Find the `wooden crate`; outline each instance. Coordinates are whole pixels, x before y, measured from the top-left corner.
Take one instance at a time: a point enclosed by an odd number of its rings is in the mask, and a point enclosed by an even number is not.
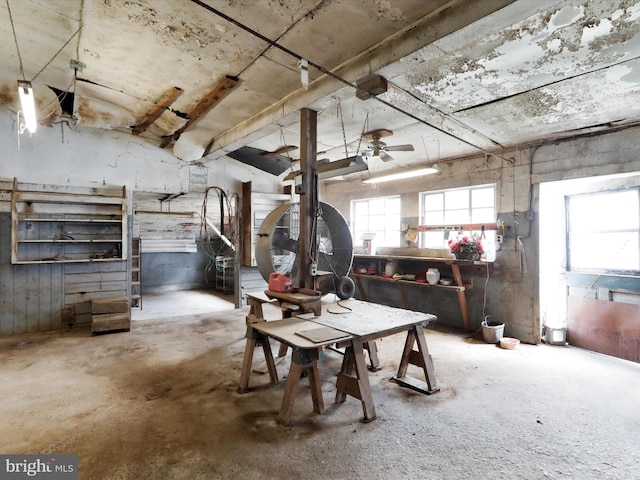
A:
[[[130,305],[128,298],[121,298],[116,298],[96,299],[92,300],[91,305],[92,318],[91,329],[93,335],[100,333],[123,331],[130,331],[131,322]]]

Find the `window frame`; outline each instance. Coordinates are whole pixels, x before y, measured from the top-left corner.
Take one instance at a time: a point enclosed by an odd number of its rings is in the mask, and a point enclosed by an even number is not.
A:
[[[419,203],[419,218],[422,225],[436,226],[472,224],[481,223],[496,223],[498,211],[497,192],[497,183],[485,184],[428,191],[420,192]],[[446,204],[446,193],[467,190],[469,199],[467,210],[467,219],[463,222],[445,222],[445,216],[447,211]],[[493,188],[493,211],[492,220],[485,222],[472,221],[472,215],[474,208],[472,191]],[[425,210],[428,196],[438,194],[443,194],[443,204],[442,213],[443,223],[427,223]],[[440,232],[433,231],[426,234],[441,233],[442,237],[441,245],[427,244],[425,234],[420,236],[419,246],[423,248],[448,248],[447,243],[447,231],[443,230]],[[495,231],[485,231],[485,237],[491,236],[490,240],[495,244]],[[471,233],[477,234],[481,234],[480,230],[475,230]],[[477,209],[487,207],[477,207]]]
[[[383,241],[393,234],[393,232],[397,232],[397,238],[393,245],[386,245],[381,242],[381,238],[377,234],[373,241],[377,247],[387,247],[394,248],[401,247],[402,219],[402,204],[401,195],[389,195],[377,197],[373,197],[356,199],[352,199],[350,203],[351,213],[351,229],[355,246],[362,243],[361,235],[365,233],[373,233],[370,229],[365,232],[358,231],[356,208],[357,203],[366,203],[383,200],[385,201],[385,219],[388,214],[386,204],[387,200],[396,200],[399,202],[398,221],[397,228],[387,228],[389,222],[385,220],[384,224],[385,228],[385,237]],[[367,217],[372,217],[368,212]],[[371,225],[368,219],[367,224]],[[374,233],[379,233],[379,230]]]
[[[573,234],[597,234],[618,233],[624,231],[632,231],[636,232],[636,238],[640,249],[640,186],[634,187],[626,187],[599,191],[574,194],[565,196],[565,249],[566,271],[576,273],[637,276],[640,275],[640,257],[635,269],[603,268],[595,267],[580,267],[572,266],[572,261],[571,246]],[[600,229],[596,228],[586,231],[572,231],[571,224],[571,200],[576,198],[593,197],[635,191],[636,195],[638,214],[637,225],[635,229],[621,228]]]

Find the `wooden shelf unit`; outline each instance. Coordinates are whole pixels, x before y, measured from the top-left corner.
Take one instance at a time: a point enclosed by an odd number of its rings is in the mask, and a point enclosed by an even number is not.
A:
[[[11,258],[12,264],[68,263],[122,261],[127,259],[127,212],[125,187],[98,189],[94,194],[57,193],[38,191],[19,191],[15,179],[11,200],[12,228],[12,247]]]
[[[479,261],[467,261],[448,258],[419,257],[388,255],[354,255],[354,260],[351,276],[354,280],[365,301],[376,301],[366,297],[362,282],[368,281],[385,282],[398,287],[404,308],[411,309],[409,299],[405,287],[409,285],[425,288],[439,289],[456,293],[465,329],[470,331],[470,318],[467,305],[465,291],[473,287],[472,277],[463,277],[462,269],[476,265],[483,265],[487,262]],[[421,283],[416,281],[388,278],[381,276],[387,261],[397,261],[398,269],[404,273],[414,274],[424,272],[429,268],[438,268],[442,278],[449,278],[453,280],[453,285],[448,285]],[[360,268],[367,268],[372,262],[376,263],[377,274],[357,273]]]

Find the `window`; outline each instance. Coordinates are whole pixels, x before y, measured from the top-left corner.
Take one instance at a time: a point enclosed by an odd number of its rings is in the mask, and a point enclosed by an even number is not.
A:
[[[401,236],[401,205],[400,196],[391,196],[369,199],[357,200],[353,200],[351,205],[352,213],[351,217],[353,224],[354,244],[357,245],[361,243],[364,234],[371,233],[375,233],[374,242],[376,246],[383,247],[399,247]]]
[[[485,185],[474,187],[427,192],[421,193],[421,200],[422,224],[431,226],[438,225],[455,225],[475,223],[496,223],[496,216],[495,185]],[[429,248],[446,248],[448,234],[444,231],[426,231],[421,238],[421,246]],[[495,235],[495,232],[486,232],[486,235]]]
[[[567,250],[568,270],[580,271],[631,272],[640,272],[640,188],[578,195],[566,197],[567,209]]]

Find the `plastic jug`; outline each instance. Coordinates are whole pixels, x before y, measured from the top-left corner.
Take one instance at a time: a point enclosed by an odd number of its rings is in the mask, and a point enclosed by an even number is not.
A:
[[[289,273],[285,274],[281,273],[274,272],[270,274],[269,279],[268,286],[269,290],[276,292],[291,292],[293,289],[293,284],[292,279]]]

